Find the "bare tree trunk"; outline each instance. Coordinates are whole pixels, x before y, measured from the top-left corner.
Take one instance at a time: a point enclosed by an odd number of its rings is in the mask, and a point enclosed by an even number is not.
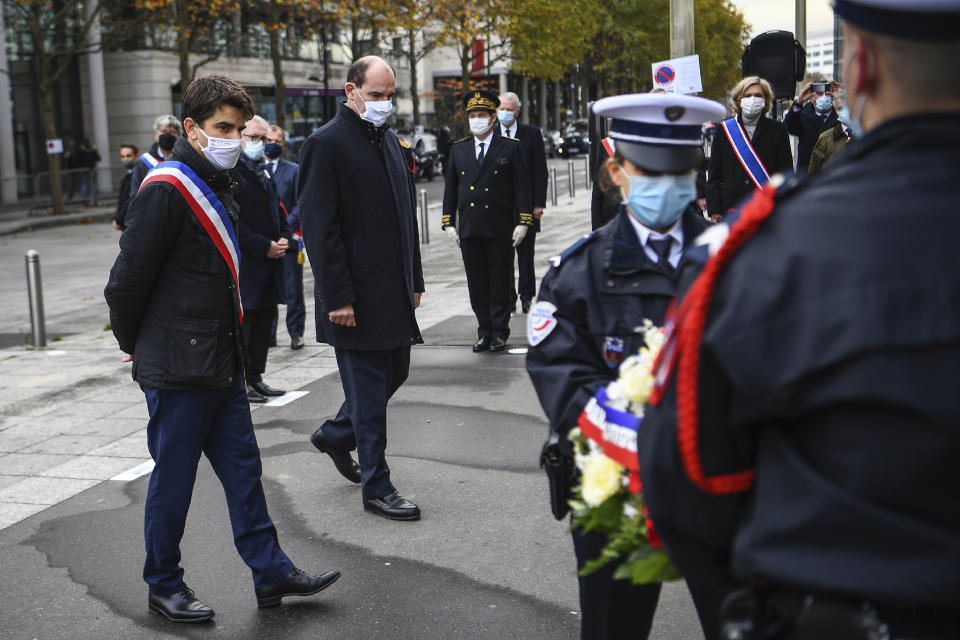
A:
[[[529,123],[529,118],[527,117],[527,113],[530,109],[529,104],[529,79],[524,75],[521,80],[521,87],[520,98],[523,108],[521,111],[521,122],[525,123]]]
[[[547,81],[544,79],[538,79],[538,88],[539,116],[538,125],[541,130],[547,129]]]
[[[269,18],[271,23],[269,33],[269,43],[275,81],[275,98],[276,122],[281,128],[285,128],[285,85],[282,64],[282,57],[279,40],[279,18],[276,0],[271,0]]]
[[[40,99],[40,111],[46,139],[51,140],[57,138],[52,90],[47,79],[48,71],[45,65],[38,65],[38,71],[41,76],[37,86]],[[60,169],[60,154],[48,154],[49,182],[52,212],[56,215],[65,213],[62,191],[62,185]]]
[[[355,17],[350,20],[351,34],[351,45],[352,61],[356,61],[360,56],[359,33],[359,23],[358,18]]]
[[[407,55],[410,67],[410,95],[412,104],[413,116],[413,126],[421,125],[420,112],[420,106],[417,65],[416,44],[416,31],[408,27],[407,32],[408,50]]]
[[[562,82],[558,79],[554,84],[553,122],[554,129],[559,131],[560,127],[561,110],[563,94],[562,89]]]
[[[190,63],[190,43],[192,38],[188,34],[188,28],[186,14],[186,9],[184,5],[187,0],[176,0],[173,6],[175,13],[175,20],[177,24],[178,36],[178,55],[181,80],[181,93],[185,91],[193,78],[193,70]]]

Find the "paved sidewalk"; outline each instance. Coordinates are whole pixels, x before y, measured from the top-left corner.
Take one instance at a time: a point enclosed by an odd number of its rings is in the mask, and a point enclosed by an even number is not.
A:
[[[102,326],[107,312],[101,293],[107,277],[102,265],[109,265],[116,254],[115,233],[108,223],[98,222],[77,229],[37,231],[8,237],[0,244],[8,255],[0,261],[17,282],[21,282],[23,251],[58,233],[98,240],[98,253],[83,254],[84,248],[77,242],[75,259],[68,248],[65,255],[46,256],[42,261],[44,282],[58,285],[47,287],[45,303],[48,310],[48,339],[59,338],[43,350],[14,346],[0,349],[0,530],[108,480],[131,480],[151,469],[145,434],[147,412],[139,386],[130,379],[129,366],[122,363],[113,335]],[[431,244],[421,246],[427,291],[417,317],[427,343],[431,342],[431,328],[457,316],[471,316],[460,253],[439,229],[439,206],[430,207]],[[307,308],[307,348],[291,351],[281,309],[279,347],[270,350],[265,380],[272,386],[295,391],[337,370],[333,349],[315,342],[312,274],[305,269]],[[562,197],[557,207],[549,207],[537,240],[537,271],[542,277],[550,258],[589,230],[589,192],[581,192],[576,198]],[[29,332],[29,318],[25,305],[9,303],[0,314],[0,330]],[[51,320],[70,330],[57,335],[49,329]],[[75,304],[66,293],[90,292]],[[522,347],[526,336],[511,335],[513,346]],[[472,334],[453,344],[473,344]],[[270,411],[271,406],[252,407],[253,412]],[[4,235],[7,222],[0,219],[0,235]],[[97,266],[86,266],[95,259]]]

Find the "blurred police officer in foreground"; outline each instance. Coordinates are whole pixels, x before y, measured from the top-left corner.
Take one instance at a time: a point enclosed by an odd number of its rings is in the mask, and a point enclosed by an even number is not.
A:
[[[517,287],[513,291],[513,301],[519,295],[522,313],[528,313],[533,299],[536,294],[536,277],[534,263],[536,234],[540,232],[541,220],[546,204],[547,180],[547,168],[542,131],[535,126],[518,121],[521,105],[518,95],[512,92],[500,93],[497,114],[499,123],[494,129],[494,134],[516,139],[520,142],[526,164],[533,202],[533,224],[516,249],[517,263]]]
[[[179,550],[201,452],[206,455],[223,486],[237,550],[252,571],[258,607],[278,606],[283,596],[315,594],[333,583],[341,574],[333,570],[315,578],[297,570],[278,545],[277,533],[267,509],[260,477],[262,468],[244,383],[243,350],[239,332],[243,319],[237,285],[237,209],[234,198],[241,181],[234,169],[242,150],[240,135],[246,120],[253,115],[253,105],[244,89],[225,76],[214,75],[194,80],[183,93],[182,112],[186,134],[176,142],[170,161],[151,172],[130,205],[118,255],[105,290],[113,332],[145,395],[149,416],[147,427],[148,448],[156,465],[151,476],[144,510],[146,554],[143,576],[149,587],[148,610],[176,622],[203,622],[215,616],[213,610],[198,600],[184,582]]]
[[[568,435],[593,393],[616,378],[620,361],[643,347],[644,319],[662,326],[668,307],[675,295],[684,252],[708,226],[696,202],[696,174],[703,161],[701,124],[722,117],[726,112],[720,104],[696,97],[640,94],[604,98],[593,105],[596,115],[613,118],[610,137],[614,139],[616,152],[604,165],[609,181],[622,192],[623,200],[616,218],[563,252],[543,279],[538,298],[529,315],[527,369],[550,422],[552,436],[544,452],[573,458]],[[650,630],[660,591],[660,583],[635,586],[628,580],[614,580],[615,562],[580,579],[581,635],[583,639],[646,638]],[[607,541],[605,534],[572,532],[578,570],[600,553]],[[692,588],[699,609],[715,608],[706,595]],[[568,495],[551,495],[564,506]],[[554,515],[562,518],[563,510],[554,505]]]
[[[843,23],[845,87],[856,140],[820,174],[778,191],[771,184],[740,210],[739,218],[710,230],[701,251],[712,256],[680,305],[675,333],[676,357],[665,360],[658,376],[667,381],[637,436],[644,493],[657,528],[678,568],[688,577],[739,591],[727,601],[723,615],[731,638],[960,638],[960,486],[956,471],[960,455],[960,252],[956,251],[960,228],[960,21],[960,0],[837,0],[836,11]]]
[[[471,305],[478,321],[478,339],[472,351],[503,351],[509,336],[509,318],[512,305],[513,251],[524,239],[533,223],[531,185],[521,144],[517,139],[494,135],[499,98],[487,90],[475,90],[466,94],[463,99],[472,135],[455,142],[451,147],[443,200],[442,227],[460,247],[465,267]]]

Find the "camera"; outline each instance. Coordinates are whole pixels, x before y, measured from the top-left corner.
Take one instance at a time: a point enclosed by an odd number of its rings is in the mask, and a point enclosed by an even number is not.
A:
[[[830,89],[830,84],[826,82],[814,82],[811,86],[811,91],[815,93],[824,93]]]

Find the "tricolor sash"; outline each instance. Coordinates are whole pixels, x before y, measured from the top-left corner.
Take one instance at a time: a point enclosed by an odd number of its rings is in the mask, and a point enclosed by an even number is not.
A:
[[[142,153],[139,159],[147,166],[148,171],[156,167],[160,162],[156,157],[149,153]]]
[[[770,179],[769,174],[746,135],[745,131],[735,117],[722,121],[722,127],[733,150],[743,167],[758,189],[762,188]]]
[[[611,137],[606,137],[601,139],[601,144],[603,147],[609,158],[613,158],[615,154],[615,142]]]
[[[640,491],[639,465],[637,455],[637,432],[642,422],[641,418],[627,411],[621,411],[610,406],[610,400],[605,388],[601,387],[588,402],[578,419],[578,424],[584,436],[588,437],[601,448],[605,455],[625,467],[629,470],[630,489],[634,494]]]
[[[140,191],[152,183],[165,182],[176,187],[211,239],[230,270],[236,286],[240,323],[244,322],[238,277],[240,254],[239,244],[230,218],[224,206],[210,187],[193,172],[186,164],[175,161],[166,161],[159,164],[149,173],[140,186]]]

